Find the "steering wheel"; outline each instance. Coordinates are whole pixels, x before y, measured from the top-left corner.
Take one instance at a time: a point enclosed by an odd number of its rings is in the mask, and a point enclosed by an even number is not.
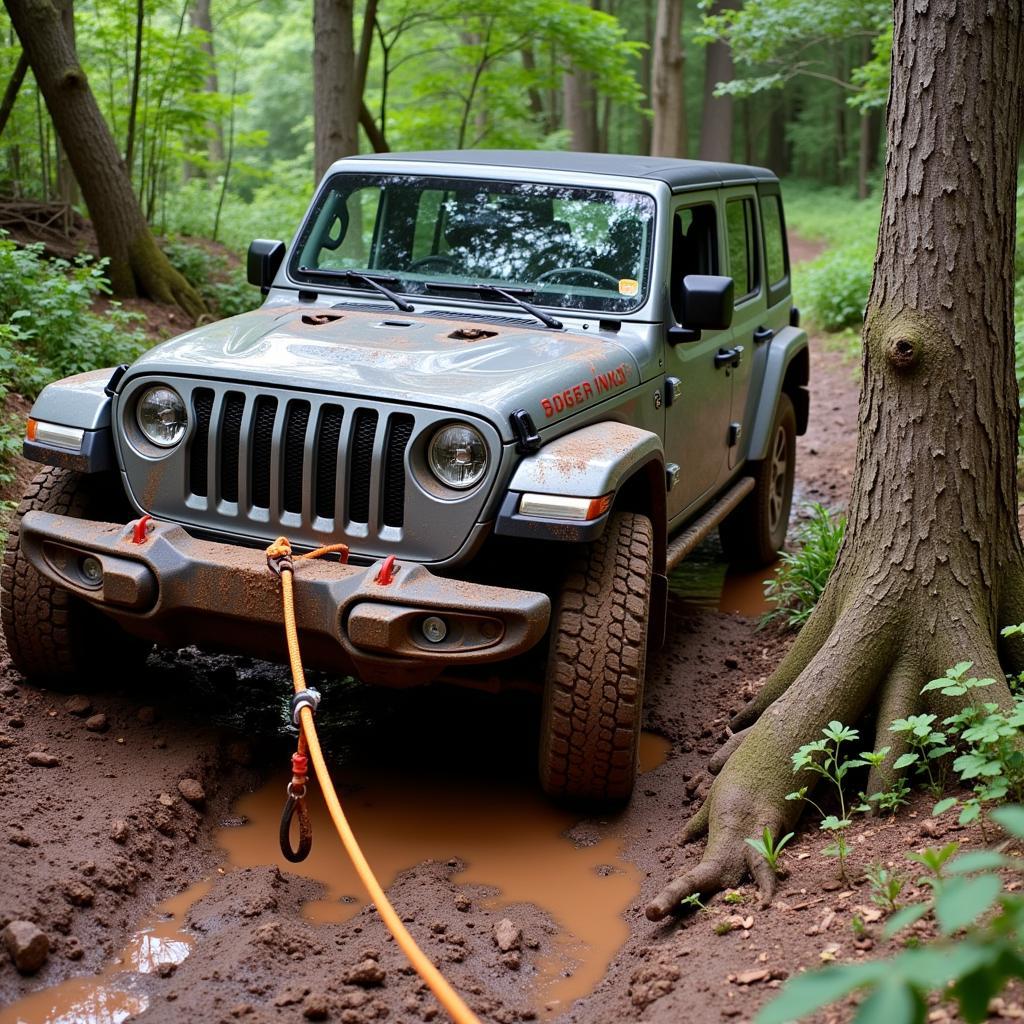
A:
[[[552,281],[553,282],[558,278],[566,279],[562,283],[571,284],[575,283],[586,286],[586,282],[599,282],[598,287],[608,285],[617,292],[619,287],[619,280],[611,275],[595,268],[583,267],[565,267],[563,268],[555,268],[540,274],[536,279],[537,283]]]
[[[431,254],[416,260],[409,264],[408,271],[427,270],[435,269],[444,272],[454,272],[460,268],[460,263],[455,257],[445,254]]]

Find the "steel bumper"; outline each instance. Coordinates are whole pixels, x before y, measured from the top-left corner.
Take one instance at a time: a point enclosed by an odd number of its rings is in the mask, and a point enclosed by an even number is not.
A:
[[[286,657],[278,578],[269,570],[263,551],[195,538],[178,525],[154,522],[144,541],[135,544],[131,526],[102,523],[32,510],[21,521],[21,548],[40,574],[102,609],[128,632],[168,647],[190,646],[280,660]],[[336,561],[297,559],[295,575],[296,612],[306,664],[328,670],[350,672],[367,681],[399,686],[425,682],[457,667],[505,660],[529,650],[546,634],[551,603],[545,594],[487,586],[438,576],[419,563],[397,562],[391,582],[377,582],[383,560],[368,566],[341,565]],[[431,615],[442,619],[446,632],[436,643],[426,639],[421,625]]]

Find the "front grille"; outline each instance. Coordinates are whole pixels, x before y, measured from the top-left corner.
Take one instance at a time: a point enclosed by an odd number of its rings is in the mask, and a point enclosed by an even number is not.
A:
[[[471,551],[470,539],[483,533],[493,513],[493,490],[505,458],[511,458],[493,424],[465,409],[451,410],[399,401],[248,382],[142,375],[123,386],[113,413],[124,426],[116,435],[117,452],[134,504],[157,519],[178,524],[201,535],[257,547],[285,535],[301,550],[343,541],[358,562],[394,554],[412,562],[447,563]],[[492,459],[487,479],[477,488],[451,493],[437,485],[428,468],[425,443],[444,423],[466,419],[484,436]],[[191,419],[186,440],[155,461],[131,443],[137,396],[155,383],[174,387],[182,397]]]
[[[359,409],[356,413],[350,455],[349,504],[349,517],[352,522],[361,523],[369,523],[370,488],[370,471],[372,466],[374,441],[378,422],[378,415],[376,411]]]
[[[275,523],[286,515],[318,520],[318,528],[344,532],[347,525],[402,528],[405,520],[405,454],[414,432],[415,416],[404,413],[381,414],[375,409],[355,407],[350,412],[338,404],[227,391],[218,396],[209,388],[197,388],[191,397],[195,421],[188,462],[188,490],[194,497],[206,499],[211,510],[228,501],[244,512],[247,505]],[[209,494],[211,463],[218,493]],[[281,525],[295,525],[295,518],[288,518]]]
[[[193,494],[204,497],[208,496],[208,473],[209,431],[214,395],[211,389],[201,388],[193,392],[193,409],[196,422],[196,426],[191,444],[189,473],[191,490]]]

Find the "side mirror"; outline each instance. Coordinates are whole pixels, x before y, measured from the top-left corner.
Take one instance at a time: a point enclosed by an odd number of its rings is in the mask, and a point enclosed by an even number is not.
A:
[[[257,239],[250,244],[247,257],[247,278],[249,283],[260,288],[264,295],[269,290],[284,258],[286,248],[283,242],[276,240]]]
[[[682,317],[684,326],[669,328],[669,340],[673,343],[699,340],[702,330],[725,330],[731,326],[734,310],[734,283],[731,277],[711,275],[687,275],[682,282]]]

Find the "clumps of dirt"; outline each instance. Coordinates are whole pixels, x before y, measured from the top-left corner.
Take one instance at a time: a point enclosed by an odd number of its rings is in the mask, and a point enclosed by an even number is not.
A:
[[[131,932],[156,902],[197,879],[220,861],[208,826],[254,778],[252,772],[231,763],[215,730],[198,727],[194,717],[185,722],[170,709],[144,712],[126,691],[71,695],[27,686],[9,668],[0,675],[0,841],[4,870],[0,877],[0,931],[13,922],[29,922],[46,937],[47,953],[30,971],[18,972],[16,955],[0,956],[0,993],[5,1004],[39,985],[52,985],[73,973],[96,971],[124,945]],[[207,798],[199,807],[180,796],[180,786],[191,782],[202,787]],[[0,643],[0,662],[7,660]],[[136,682],[114,679],[114,685]],[[105,668],[97,665],[97,680]]]

